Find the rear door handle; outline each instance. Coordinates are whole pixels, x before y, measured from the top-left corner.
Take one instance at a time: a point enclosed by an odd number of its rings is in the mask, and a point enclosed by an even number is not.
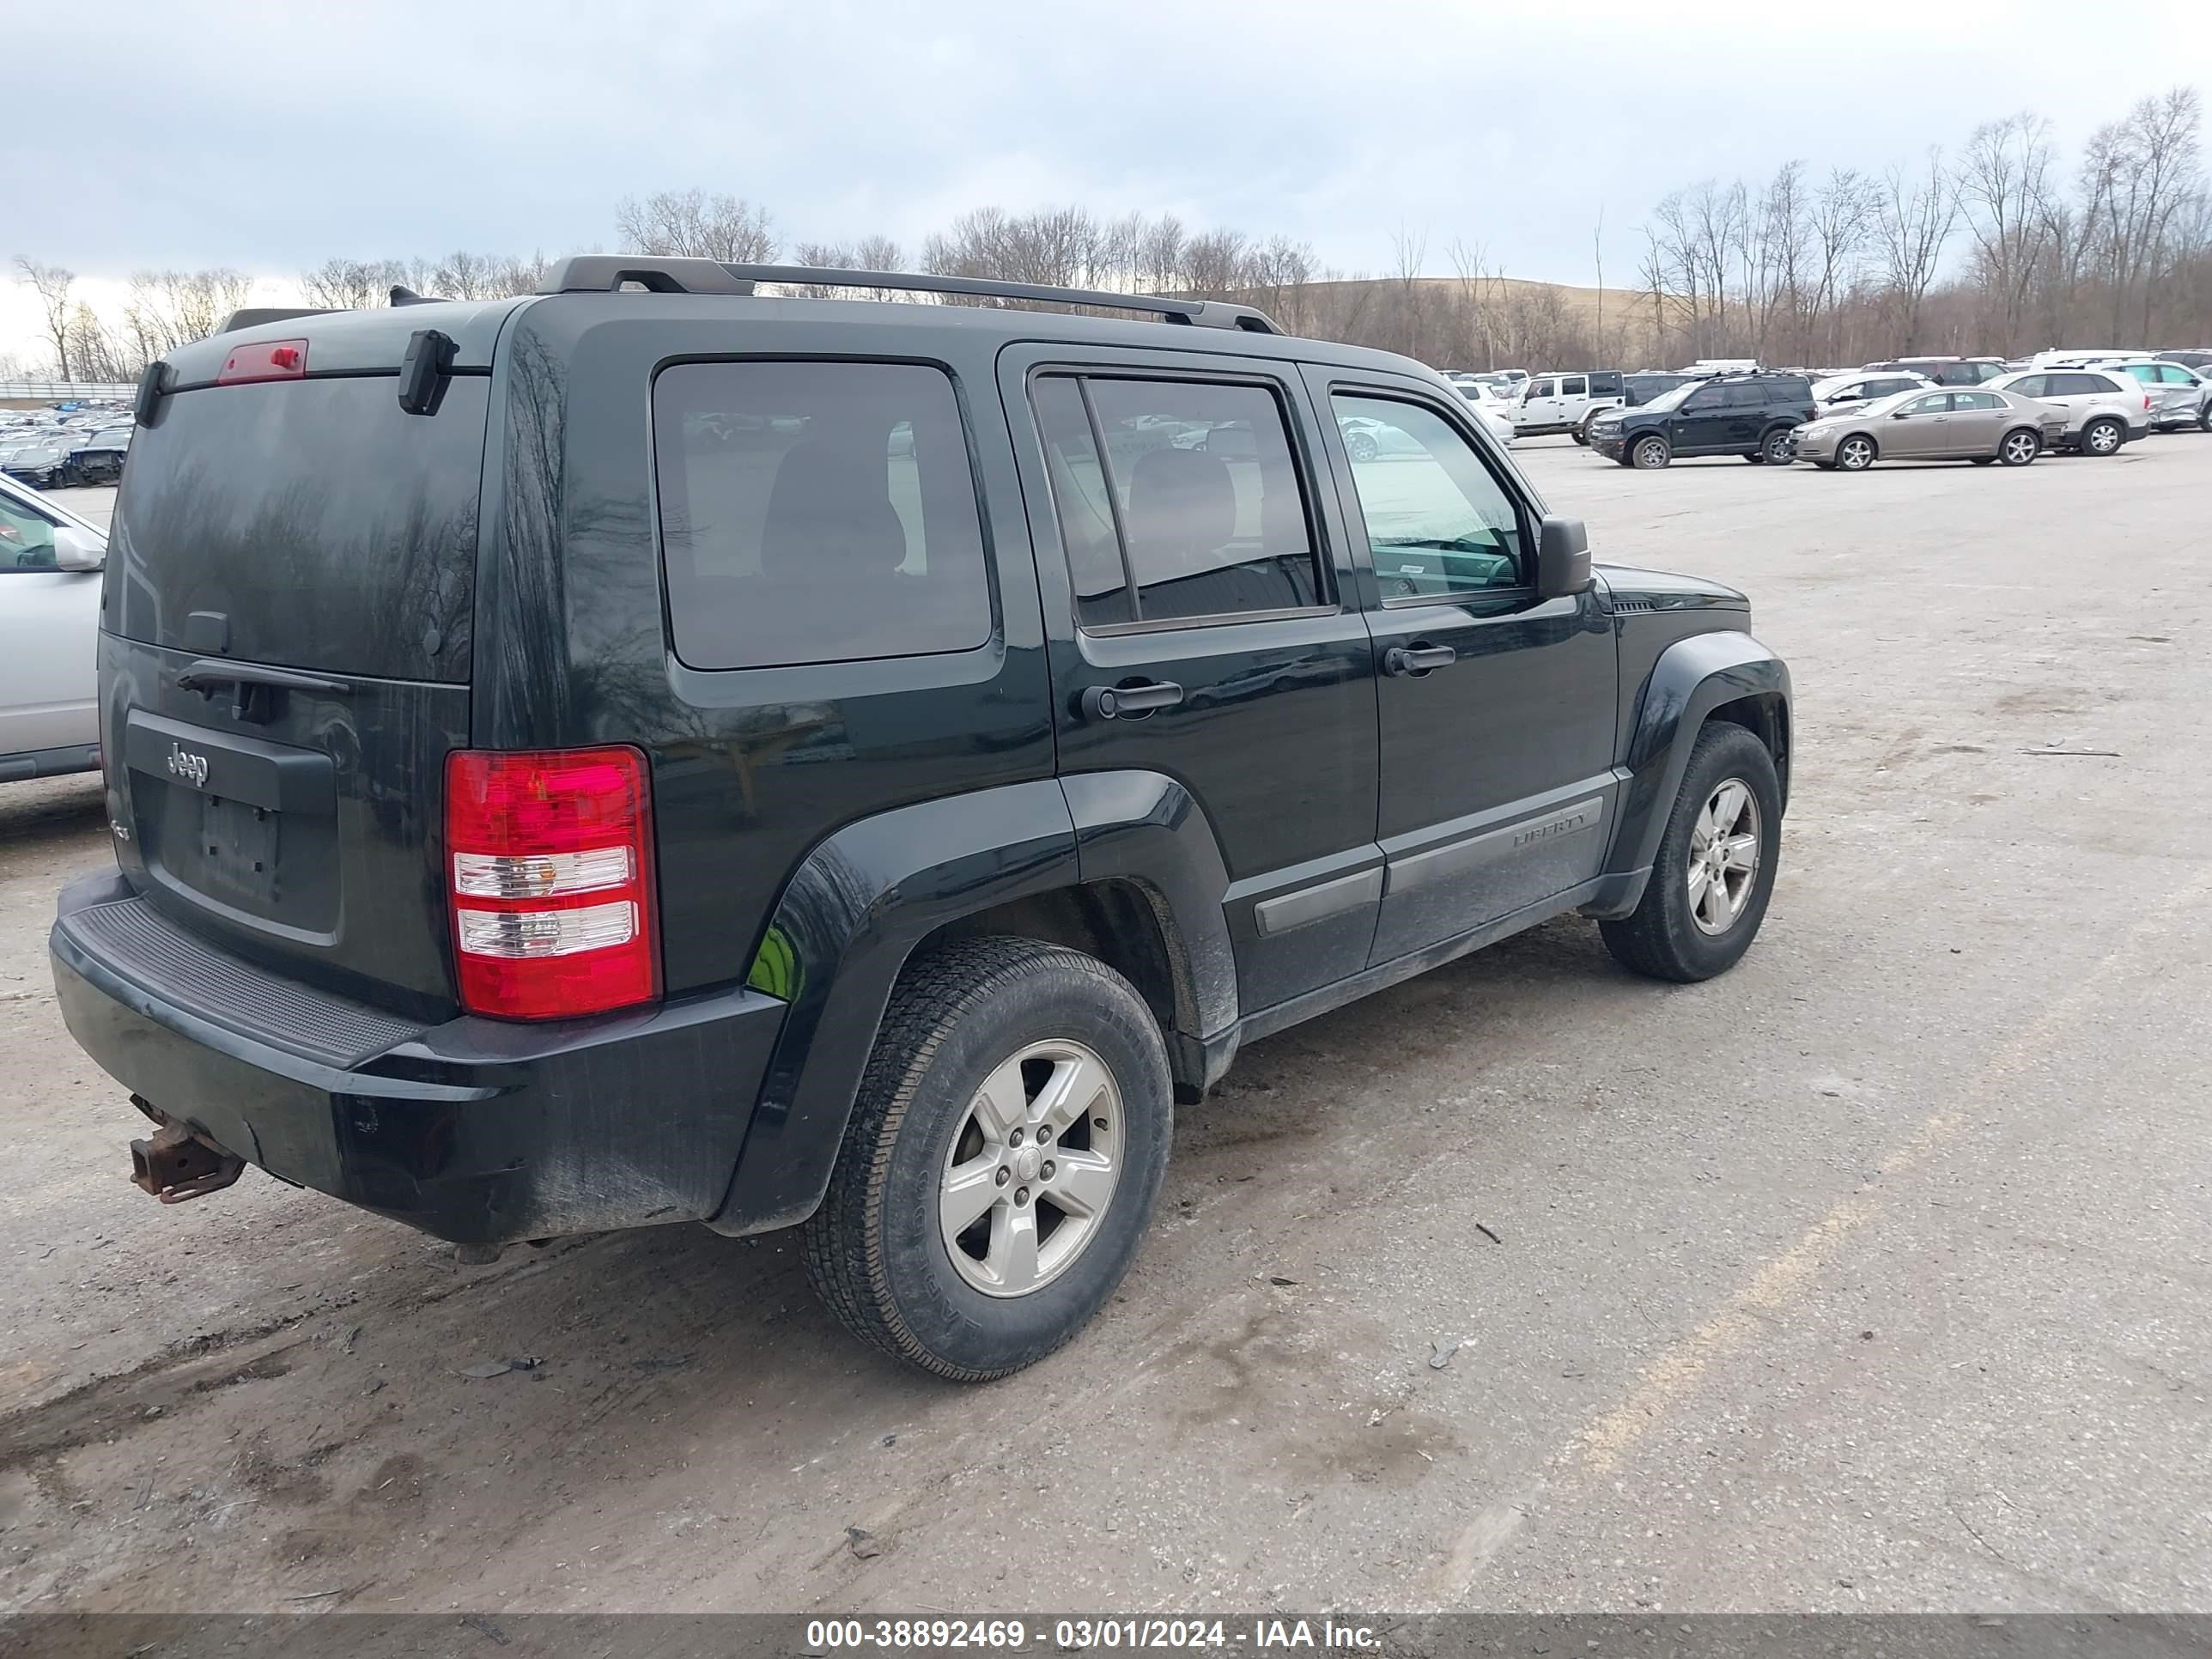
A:
[[[1080,709],[1086,719],[1109,720],[1179,705],[1184,699],[1184,689],[1172,682],[1146,682],[1127,685],[1089,688],[1081,695]]]
[[[1410,647],[1390,647],[1383,653],[1382,666],[1386,674],[1395,676],[1418,675],[1436,669],[1451,665],[1458,660],[1455,648],[1449,647],[1433,647],[1418,643]]]

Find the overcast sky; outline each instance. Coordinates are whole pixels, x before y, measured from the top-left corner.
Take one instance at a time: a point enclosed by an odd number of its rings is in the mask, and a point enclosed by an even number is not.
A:
[[[2212,4],[2203,0],[1862,0],[1810,4],[1457,0],[938,0],[635,5],[546,0],[107,1],[8,9],[12,119],[0,168],[0,257],[22,253],[101,278],[145,267],[226,265],[279,279],[327,258],[613,247],[612,205],[622,194],[699,185],[765,203],[787,243],[884,232],[908,246],[966,207],[1083,204],[1107,215],[1138,210],[1308,240],[1328,265],[1379,270],[1399,226],[1428,234],[1430,270],[1447,274],[1455,237],[1480,243],[1514,275],[1590,282],[1592,226],[1603,210],[1607,283],[1633,281],[1635,228],[1666,190],[1706,176],[1765,173],[1787,157],[1880,167],[2023,106],[2051,114],[2069,146],[2140,95],[2185,81],[2212,89]],[[0,356],[26,349],[27,295],[0,284]]]

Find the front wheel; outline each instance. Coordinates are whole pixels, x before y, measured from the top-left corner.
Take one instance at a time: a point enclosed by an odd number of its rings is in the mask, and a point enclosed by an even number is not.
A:
[[[2007,433],[2000,443],[1996,459],[2008,467],[2024,466],[2034,462],[2041,450],[2040,439],[2037,434],[2023,429]]]
[[[1352,461],[1364,463],[1374,460],[1378,452],[1376,443],[1371,435],[1363,433],[1353,433],[1346,437],[1346,453]]]
[[[1855,434],[1845,439],[1837,448],[1836,464],[1842,470],[1854,472],[1864,470],[1872,465],[1876,457],[1876,451],[1871,440],[1863,435]]]
[[[1733,966],[1748,949],[1763,920],[1778,866],[1781,799],[1774,763],[1764,743],[1742,726],[1715,720],[1698,733],[1641,902],[1629,918],[1600,923],[1603,940],[1616,960],[1636,972],[1681,983],[1707,980]]]
[[[1671,460],[1671,447],[1664,438],[1654,435],[1638,439],[1632,443],[1628,453],[1629,465],[1639,470],[1654,470],[1666,467]]]
[[[1040,1360],[1079,1332],[1120,1283],[1133,1260],[1164,1174],[1172,1134],[1172,1097],[1165,1048],[1151,1010],[1125,979],[1091,957],[1037,941],[998,938],[957,942],[933,952],[902,975],[871,1055],[823,1203],[805,1226],[805,1258],[815,1287],[846,1327],[884,1352],[954,1381],[990,1381]]]
[[[2200,430],[2212,432],[2212,400],[2209,400],[2200,408],[2195,422]]]

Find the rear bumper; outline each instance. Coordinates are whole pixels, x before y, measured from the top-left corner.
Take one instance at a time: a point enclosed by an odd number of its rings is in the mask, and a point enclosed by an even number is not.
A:
[[[70,1033],[102,1068],[156,1109],[272,1174],[459,1243],[500,1243],[708,1217],[721,1206],[786,1005],[743,988],[592,1020],[527,1025],[465,1018],[422,1029],[239,963],[167,922],[112,874],[89,878],[63,890],[49,946],[58,1003]]]

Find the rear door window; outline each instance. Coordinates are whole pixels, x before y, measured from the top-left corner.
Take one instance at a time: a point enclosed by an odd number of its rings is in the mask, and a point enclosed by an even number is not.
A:
[[[756,361],[678,364],[661,372],[654,386],[654,452],[672,634],[678,657],[695,668],[732,669],[947,653],[980,647],[992,635],[993,616],[976,492],[962,416],[950,377],[924,364]]]
[[[1053,374],[1038,377],[1031,387],[1082,624],[1091,628],[1305,610],[1325,603],[1310,521],[1281,404],[1267,386],[1170,379],[1146,380]]]
[[[1568,397],[1581,397],[1588,395],[1588,383],[1585,376],[1565,376],[1561,382],[1561,395]]]

